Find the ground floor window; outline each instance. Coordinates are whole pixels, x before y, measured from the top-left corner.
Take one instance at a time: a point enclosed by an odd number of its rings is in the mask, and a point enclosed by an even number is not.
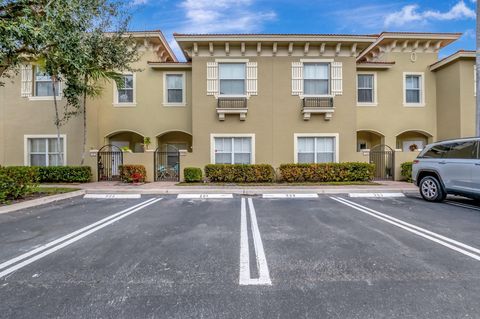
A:
[[[336,137],[332,136],[297,136],[297,163],[324,163],[335,162],[338,160],[336,154]]]
[[[214,157],[213,159],[215,164],[252,164],[253,160],[252,149],[252,137],[214,137]]]
[[[30,166],[59,166],[64,165],[64,151],[65,147],[64,142],[64,137],[61,137],[60,142],[60,148],[56,137],[26,137],[27,155],[27,164]]]

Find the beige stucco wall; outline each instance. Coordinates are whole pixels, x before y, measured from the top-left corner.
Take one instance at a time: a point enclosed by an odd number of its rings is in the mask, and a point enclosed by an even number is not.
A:
[[[436,54],[432,53],[419,53],[415,62],[410,61],[410,53],[399,53],[396,52],[388,54],[385,58],[386,61],[394,61],[395,65],[391,68],[386,70],[369,70],[377,73],[377,106],[357,106],[357,126],[359,130],[371,130],[376,131],[385,136],[384,143],[396,149],[396,136],[406,131],[423,131],[435,136],[436,132],[436,91],[435,74],[428,69],[429,65],[435,62],[437,58]],[[407,107],[403,105],[404,97],[404,83],[404,72],[423,72],[425,80],[425,106],[421,107]]]
[[[3,95],[0,106],[2,114],[0,121],[3,128],[0,137],[3,151],[0,158],[0,165],[24,165],[24,135],[56,135],[56,129],[54,123],[54,109],[53,100],[45,101],[32,101],[27,98],[21,98],[20,82],[21,80],[19,74],[10,80],[7,80],[4,87],[0,89]],[[67,134],[67,165],[79,165],[81,158],[81,148],[83,137],[82,123],[80,117],[76,117],[70,119],[61,129],[61,134]],[[65,98],[58,102],[59,109],[62,114],[65,103]]]
[[[216,99],[212,96],[207,96],[206,79],[206,63],[216,58],[193,57],[193,111],[193,159],[191,164],[201,167],[210,162],[210,134],[255,134],[255,163],[269,163],[277,167],[282,163],[290,163],[294,161],[294,133],[338,133],[340,142],[339,153],[339,161],[347,161],[351,160],[356,147],[355,77],[355,58],[338,57],[334,59],[343,62],[343,96],[335,96],[335,112],[331,121],[325,121],[323,115],[313,115],[309,121],[304,121],[301,111],[301,101],[299,97],[291,95],[291,62],[300,61],[299,57],[249,57],[249,61],[258,63],[258,95],[250,97],[248,101],[248,113],[245,121],[240,121],[238,115],[227,115],[226,121],[219,121],[216,112]]]
[[[438,140],[465,137],[475,136],[475,112],[474,77],[474,59],[461,59],[447,65],[436,71],[437,95],[438,105],[437,103],[438,113],[437,117],[438,125]]]

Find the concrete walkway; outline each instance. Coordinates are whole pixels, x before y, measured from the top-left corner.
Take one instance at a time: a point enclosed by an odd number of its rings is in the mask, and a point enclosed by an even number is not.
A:
[[[328,185],[311,185],[306,186],[284,185],[260,186],[255,185],[249,186],[239,186],[235,185],[229,186],[208,185],[180,186],[175,182],[155,182],[136,185],[132,184],[126,184],[119,182],[97,182],[81,184],[46,184],[41,186],[50,187],[69,187],[78,188],[86,191],[86,193],[126,193],[149,194],[169,194],[192,193],[224,193],[252,195],[274,193],[307,193],[330,194],[357,192],[417,192],[418,188],[414,184],[403,182],[386,181],[376,182],[380,185],[346,185],[342,186]]]

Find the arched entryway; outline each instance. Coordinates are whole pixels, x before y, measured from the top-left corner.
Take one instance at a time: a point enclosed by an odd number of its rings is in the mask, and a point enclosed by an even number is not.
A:
[[[372,149],[374,146],[384,144],[384,140],[385,138],[383,134],[377,131],[371,130],[361,130],[357,131],[357,152],[359,152]]]
[[[398,134],[396,137],[396,149],[400,149],[404,152],[410,152],[419,151],[423,149],[426,145],[432,141],[432,135],[427,132],[419,130],[408,130]]]
[[[370,163],[375,164],[375,169],[374,180],[394,180],[395,164],[395,153],[393,149],[387,145],[382,144],[371,147],[369,155]]]
[[[192,148],[192,135],[182,131],[168,131],[157,135],[157,144],[158,146],[154,154],[155,181],[179,181],[180,173],[180,150],[185,150],[191,152]]]
[[[117,147],[124,151],[136,153],[140,153],[144,152],[144,136],[139,133],[132,131],[117,131],[106,136],[106,140],[107,144],[116,146]]]

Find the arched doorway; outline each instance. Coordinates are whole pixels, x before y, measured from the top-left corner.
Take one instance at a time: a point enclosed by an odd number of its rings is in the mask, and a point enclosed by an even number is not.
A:
[[[97,154],[97,167],[98,181],[116,181],[120,180],[120,171],[119,166],[123,164],[123,153],[121,149],[117,146],[113,145],[106,145],[101,147]]]
[[[357,131],[357,152],[368,150],[372,148],[377,145],[384,144],[384,135],[379,132],[372,130],[361,130]]]
[[[396,136],[396,149],[400,149],[404,152],[410,152],[419,151],[423,149],[427,144],[431,142],[432,135],[426,132],[417,130],[409,130],[401,133]]]
[[[375,164],[375,171],[374,180],[394,180],[395,165],[395,161],[394,159],[395,153],[393,149],[387,145],[382,144],[374,146],[371,150],[369,154],[370,158],[370,163]]]
[[[169,146],[164,152],[162,147],[160,147],[155,150],[154,157],[155,181],[179,181],[180,175],[180,153],[178,149],[173,146]]]
[[[124,151],[136,153],[140,153],[144,152],[144,136],[136,132],[130,131],[119,131],[106,136],[107,144],[115,146],[119,148]]]

